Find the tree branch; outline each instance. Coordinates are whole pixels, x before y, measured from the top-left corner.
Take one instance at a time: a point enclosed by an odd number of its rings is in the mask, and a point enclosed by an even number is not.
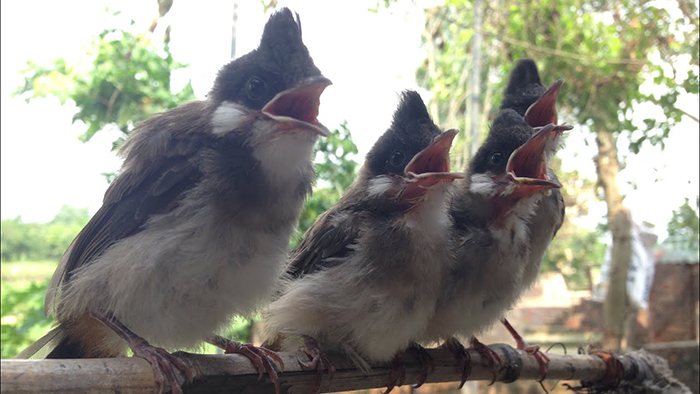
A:
[[[676,107],[676,109],[684,115],[685,115],[690,118],[696,122],[700,123],[700,120],[695,116],[687,112],[680,108]]]
[[[2,360],[2,392],[23,393],[51,392],[56,393],[89,392],[152,393],[157,390],[151,367],[145,360],[134,357],[110,359],[39,360]],[[581,380],[586,387],[618,385],[623,382],[640,382],[650,378],[659,382],[659,375],[670,375],[665,360],[640,350],[630,355],[620,357],[605,353],[590,355],[550,355],[548,379]],[[274,386],[266,379],[258,382],[257,371],[248,359],[239,355],[200,355],[184,353],[176,353],[202,374],[194,383],[184,387],[185,393],[274,393]],[[321,392],[327,392],[385,387],[390,375],[389,363],[372,365],[372,370],[366,374],[357,369],[343,355],[330,353],[329,357],[337,369],[332,380],[328,380],[327,375],[322,378]],[[533,356],[506,345],[492,345],[505,365],[498,371],[497,381],[512,382],[516,380],[533,380],[538,378],[539,367]],[[317,377],[315,371],[302,371],[296,360],[302,353],[280,353],[287,368],[280,376],[282,393],[303,393],[312,391]],[[428,349],[436,365],[435,371],[428,376],[428,383],[459,381],[461,370],[450,352],[443,349]],[[482,367],[480,355],[470,349],[472,371],[469,380],[491,380],[489,369]],[[417,383],[420,373],[420,364],[417,356],[411,353],[404,358],[407,369],[405,384]],[[661,376],[669,381],[673,377]]]

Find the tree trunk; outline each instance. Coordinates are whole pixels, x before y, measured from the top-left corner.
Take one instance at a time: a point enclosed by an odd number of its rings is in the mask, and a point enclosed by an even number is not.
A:
[[[608,221],[612,237],[611,269],[610,269],[608,289],[604,305],[604,318],[606,330],[603,341],[603,348],[611,350],[621,348],[626,318],[628,311],[629,302],[627,292],[627,279],[631,256],[631,217],[629,211],[623,206],[623,197],[620,193],[617,183],[617,177],[620,167],[617,157],[617,152],[613,136],[608,132],[599,128],[596,132],[596,139],[598,151],[595,161],[598,179],[603,188],[608,211]]]

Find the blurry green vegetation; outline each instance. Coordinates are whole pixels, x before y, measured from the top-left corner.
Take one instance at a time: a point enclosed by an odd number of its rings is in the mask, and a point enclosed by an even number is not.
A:
[[[700,239],[700,220],[698,213],[700,206],[700,198],[696,198],[695,206],[690,205],[689,199],[685,198],[685,203],[673,212],[673,215],[667,226],[668,238],[668,242],[673,242],[674,246],[686,248],[697,252],[699,248]]]
[[[72,64],[61,58],[43,66],[29,61],[24,72],[25,82],[15,94],[24,96],[28,102],[34,98],[54,95],[62,101],[73,100],[79,109],[72,121],[82,121],[88,128],[80,138],[86,142],[97,132],[109,126],[116,126],[123,134],[113,145],[117,149],[135,125],[155,113],[166,111],[195,98],[190,81],[178,92],[171,92],[171,72],[186,66],[174,60],[167,42],[159,42],[150,32],[137,32],[126,29],[109,28],[95,37],[84,61]]]
[[[585,2],[570,0],[528,2],[506,1],[481,1],[483,20],[482,27],[480,98],[480,138],[484,137],[488,129],[488,120],[494,117],[502,99],[502,93],[510,71],[516,60],[527,57],[536,60],[544,85],[550,84],[561,78],[566,78],[559,97],[560,118],[577,126],[587,125],[594,133],[600,130],[624,137],[620,142],[627,142],[634,154],[645,143],[662,146],[672,126],[680,121],[684,112],[675,106],[677,98],[683,93],[698,94],[698,8],[695,2],[680,0],[676,2],[621,1]],[[437,123],[447,128],[462,129],[457,146],[463,146],[469,132],[469,122],[465,120],[472,91],[471,74],[474,70],[473,40],[475,33],[475,2],[462,0],[443,0],[425,10],[426,20],[423,36],[426,58],[416,75],[416,81],[434,95],[429,107]],[[645,119],[643,125],[632,122],[635,106],[642,103],[651,103],[662,109],[665,116]],[[457,149],[454,156],[459,164],[466,164],[468,152]],[[384,0],[386,8],[403,0]]]
[[[54,219],[45,224],[33,223],[24,223],[20,217],[2,220],[2,248],[1,255],[3,261],[42,260],[58,260],[72,240],[90,219],[87,209],[77,209],[64,205]]]
[[[46,333],[54,321],[44,315],[44,295],[50,279],[63,253],[90,218],[87,209],[79,209],[67,206],[63,206],[57,215],[49,223],[25,223],[19,218],[2,220],[1,246],[2,254],[1,306],[2,358],[11,358],[28,345]]]
[[[550,245],[543,259],[541,267],[542,272],[558,272],[562,274],[570,290],[584,290],[593,288],[592,278],[598,277],[593,273],[598,271],[601,267],[606,246],[601,240],[603,232],[599,229],[589,230],[576,224],[576,220],[587,215],[590,203],[597,200],[594,182],[581,177],[578,171],[565,172],[561,168],[562,160],[556,156],[551,164],[563,186],[560,190],[564,199],[566,210],[565,221]]]
[[[51,327],[53,320],[44,316],[44,296],[50,276],[55,268],[55,264],[45,263],[46,267],[50,270],[45,278],[27,283],[20,277],[12,275],[11,280],[6,280],[5,271],[6,265],[14,266],[21,263],[3,263],[3,278],[1,284],[1,313],[0,328],[2,345],[1,350],[2,359],[14,357],[20,351],[37,339],[44,335]]]
[[[331,131],[331,135],[327,138],[320,139],[316,145],[316,159],[317,185],[314,189],[312,197],[307,201],[299,221],[298,237],[292,240],[292,247],[296,245],[304,233],[313,223],[317,216],[329,209],[339,200],[344,190],[351,185],[355,178],[358,165],[353,159],[358,151],[356,146],[353,142],[345,121],[336,129]]]

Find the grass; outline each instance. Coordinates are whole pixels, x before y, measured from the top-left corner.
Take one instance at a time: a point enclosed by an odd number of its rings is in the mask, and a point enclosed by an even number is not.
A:
[[[38,261],[28,261],[2,262],[0,271],[2,282],[11,284],[15,287],[21,288],[25,287],[34,282],[42,282],[50,279],[54,272],[58,263],[57,261],[49,260],[42,260]]]

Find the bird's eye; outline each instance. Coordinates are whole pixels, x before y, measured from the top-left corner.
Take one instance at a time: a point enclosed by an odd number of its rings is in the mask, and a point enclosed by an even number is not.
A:
[[[248,82],[246,87],[246,91],[249,98],[255,101],[259,100],[265,97],[266,93],[266,84],[264,80],[258,77],[254,76]]]
[[[396,151],[393,151],[389,160],[389,164],[393,166],[394,167],[400,167],[404,162],[404,160],[405,156],[403,152],[399,150],[394,150]]]
[[[501,163],[503,159],[503,156],[501,152],[494,152],[491,156],[489,160],[491,164],[496,165],[502,164]]]

